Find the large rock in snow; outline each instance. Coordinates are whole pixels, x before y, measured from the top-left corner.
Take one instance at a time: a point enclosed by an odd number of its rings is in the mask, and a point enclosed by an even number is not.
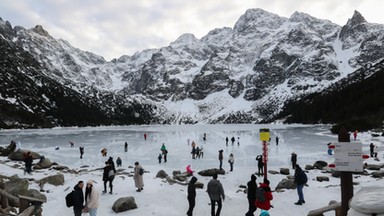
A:
[[[378,216],[384,216],[384,195],[383,197],[384,191],[384,187],[365,187],[367,188],[363,188],[354,195],[351,201],[350,205],[350,209],[348,212],[348,216],[370,216],[375,214]]]

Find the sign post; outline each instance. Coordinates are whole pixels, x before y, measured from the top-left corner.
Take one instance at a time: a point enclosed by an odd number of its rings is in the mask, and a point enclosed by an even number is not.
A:
[[[270,133],[269,129],[263,128],[264,129],[260,129],[260,139],[262,142],[262,148],[263,154],[262,152],[264,167],[264,179],[267,179],[267,171],[268,153],[268,148],[267,141],[271,140],[270,139]]]
[[[341,173],[340,171],[341,191],[341,198],[342,204],[341,215],[343,216],[347,216],[347,213],[349,208],[348,203],[349,205],[349,201],[353,196],[354,192],[353,191],[353,187],[352,172],[348,171],[342,171],[343,169],[348,170],[347,166],[343,166],[345,161],[343,160],[345,159],[340,158],[339,162],[342,168]],[[347,130],[344,128],[342,128],[339,133],[338,136],[338,143],[345,142],[342,146],[350,144],[350,137]],[[339,152],[340,154],[345,156],[345,150],[349,147],[345,147],[345,149],[343,149]],[[337,149],[335,147],[335,156],[336,154]],[[363,165],[361,162],[361,169]]]

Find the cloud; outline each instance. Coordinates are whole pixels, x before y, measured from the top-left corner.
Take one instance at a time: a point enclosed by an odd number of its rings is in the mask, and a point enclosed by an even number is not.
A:
[[[168,45],[184,33],[191,33],[200,38],[215,28],[232,27],[246,10],[252,8],[261,8],[281,16],[288,17],[297,11],[306,13],[318,18],[330,20],[340,25],[345,24],[352,15],[354,10],[358,10],[370,22],[384,23],[384,19],[381,15],[381,10],[384,5],[384,0],[340,0],[336,2],[332,0],[243,0],[239,1],[227,0],[197,0],[193,1],[181,0],[147,0],[129,1],[107,0],[81,0],[77,1],[65,0],[1,0],[0,17],[10,21],[12,25],[20,25],[26,28],[31,28],[38,24],[43,26],[54,38],[61,38],[68,41],[74,46],[103,56],[107,59],[117,58],[125,54],[131,55],[136,52],[149,48],[159,48]]]

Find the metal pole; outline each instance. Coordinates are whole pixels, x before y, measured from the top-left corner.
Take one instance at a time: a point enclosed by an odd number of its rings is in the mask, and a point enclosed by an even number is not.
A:
[[[350,200],[353,196],[353,182],[352,173],[350,172],[340,172],[341,190],[341,200],[342,204],[341,209],[341,215],[343,216],[347,216],[347,214],[349,207],[349,202]],[[345,128],[341,128],[338,135],[338,141],[341,142],[350,142],[350,136]]]
[[[268,159],[267,155],[268,157],[267,146],[267,141],[263,141],[263,154],[264,170],[264,179],[268,179],[267,176],[267,163]]]

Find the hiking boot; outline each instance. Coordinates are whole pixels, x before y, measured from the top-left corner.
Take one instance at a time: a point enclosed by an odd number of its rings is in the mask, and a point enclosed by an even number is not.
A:
[[[299,201],[293,204],[297,205],[302,205],[302,202],[301,202],[300,203]]]

